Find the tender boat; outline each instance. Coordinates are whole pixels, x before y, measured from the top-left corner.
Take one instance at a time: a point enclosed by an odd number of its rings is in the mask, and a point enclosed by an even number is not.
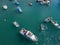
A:
[[[19,27],[19,24],[15,21],[14,20],[13,24],[15,27]]]
[[[23,12],[21,8],[21,7],[18,6],[17,9],[20,13]]]
[[[55,21],[51,20],[51,23],[56,27],[59,29],[60,29],[60,25]]]
[[[37,42],[38,40],[36,36],[30,31],[29,31],[24,28],[22,28],[19,32],[19,33],[28,39],[32,41]]]

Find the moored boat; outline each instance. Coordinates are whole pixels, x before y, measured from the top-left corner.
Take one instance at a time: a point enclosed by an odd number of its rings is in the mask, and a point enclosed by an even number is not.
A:
[[[18,6],[17,9],[20,13],[24,12],[22,11],[21,7]]]
[[[13,24],[15,27],[19,27],[19,24],[15,21],[14,20]]]
[[[52,19],[52,17],[48,17],[43,21],[46,22],[50,22]]]
[[[59,29],[60,29],[60,25],[55,21],[51,20],[51,23],[56,27]]]
[[[20,5],[19,4],[18,0],[14,0],[14,2],[16,5]]]
[[[48,28],[43,24],[41,24],[41,30],[46,30]]]
[[[40,3],[41,4],[51,5],[50,4],[50,0],[37,0],[36,2]]]
[[[32,41],[37,42],[38,40],[37,36],[35,36],[32,32],[27,30],[24,28],[22,28],[19,32],[19,33],[28,39]]]

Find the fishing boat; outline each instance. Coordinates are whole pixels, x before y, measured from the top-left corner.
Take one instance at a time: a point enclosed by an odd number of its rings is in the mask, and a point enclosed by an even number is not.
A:
[[[24,12],[22,11],[21,7],[18,6],[17,9],[20,13]]]
[[[22,28],[19,32],[19,33],[28,39],[32,41],[37,42],[38,41],[37,36],[35,36],[32,32],[27,30],[24,28]]]
[[[14,20],[13,24],[15,27],[19,27],[19,24],[15,21]]]
[[[55,21],[51,20],[51,23],[56,27],[59,29],[60,29],[60,25]]]

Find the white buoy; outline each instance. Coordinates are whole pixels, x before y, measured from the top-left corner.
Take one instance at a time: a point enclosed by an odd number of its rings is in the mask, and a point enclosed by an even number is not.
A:
[[[7,10],[8,9],[7,5],[3,5],[3,7],[2,5],[3,9]]]

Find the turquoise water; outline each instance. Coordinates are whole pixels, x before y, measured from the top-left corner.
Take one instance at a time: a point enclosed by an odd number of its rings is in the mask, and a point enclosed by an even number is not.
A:
[[[15,5],[13,1],[11,2],[8,0],[0,0],[0,45],[37,45],[37,44],[28,40],[27,40],[20,35],[19,36],[19,31],[21,28],[25,28],[29,30],[35,34],[38,38],[39,39],[38,44],[39,45],[60,45],[60,40],[59,42],[58,37],[60,36],[59,33],[60,35],[60,30],[54,27],[51,23],[45,24],[48,28],[47,30],[43,31],[41,31],[40,26],[41,22],[42,24],[42,19],[43,21],[46,17],[51,16],[52,16],[54,20],[56,20],[60,25],[60,2],[57,2],[60,0],[51,0],[51,5],[49,6],[45,6],[39,5],[39,4],[35,2],[35,0],[19,0],[20,4],[19,6],[22,8],[23,12],[21,15],[16,9],[17,5]],[[17,21],[20,25],[20,27],[19,28],[15,28],[12,23],[14,22],[12,21]],[[3,5],[6,4],[8,5],[8,11],[6,11],[2,9],[2,5]],[[26,3],[30,2],[30,1],[34,4],[31,6],[30,6]],[[6,19],[6,21],[3,20]]]

